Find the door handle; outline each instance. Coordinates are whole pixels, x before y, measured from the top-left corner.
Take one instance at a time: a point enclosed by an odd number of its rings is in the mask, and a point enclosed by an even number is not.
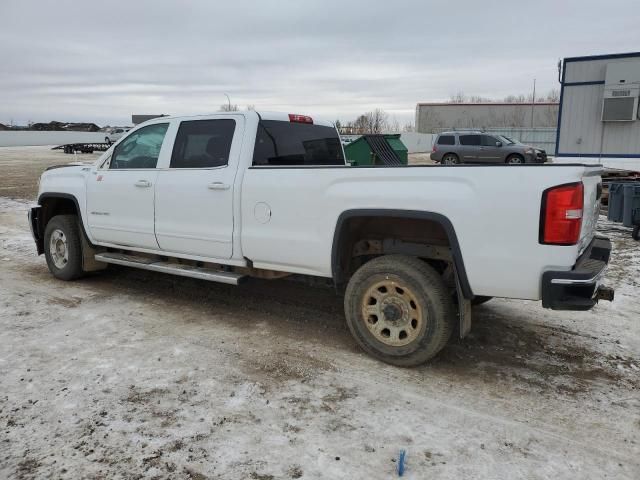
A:
[[[141,187],[146,188],[151,186],[151,182],[147,180],[138,180],[135,184],[136,187]]]
[[[208,185],[208,188],[214,190],[227,190],[231,187],[229,186],[231,185],[220,182],[213,182]]]

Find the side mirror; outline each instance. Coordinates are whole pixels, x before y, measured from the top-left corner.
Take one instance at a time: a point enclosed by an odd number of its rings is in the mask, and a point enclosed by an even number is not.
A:
[[[502,147],[503,144],[501,143],[503,142],[497,141],[496,143],[496,147]]]

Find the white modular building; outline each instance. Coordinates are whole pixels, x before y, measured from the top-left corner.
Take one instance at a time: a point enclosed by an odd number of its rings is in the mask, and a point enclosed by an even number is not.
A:
[[[640,112],[639,108],[640,88],[640,52],[631,53],[565,58],[562,65],[561,76],[561,92],[556,141],[556,162],[601,163],[610,168],[640,171]]]

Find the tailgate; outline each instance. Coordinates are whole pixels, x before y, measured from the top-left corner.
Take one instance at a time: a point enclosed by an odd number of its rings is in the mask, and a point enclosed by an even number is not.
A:
[[[587,247],[595,235],[600,208],[600,201],[602,193],[602,182],[601,175],[603,172],[602,166],[585,166],[582,180],[584,187],[584,202],[582,226],[579,244],[579,252],[582,253]]]

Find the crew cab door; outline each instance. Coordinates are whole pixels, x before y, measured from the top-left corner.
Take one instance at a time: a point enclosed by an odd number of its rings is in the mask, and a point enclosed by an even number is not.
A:
[[[165,138],[169,123],[157,123],[137,129],[116,145],[109,159],[102,165],[94,170],[87,180],[87,209],[88,225],[93,238],[96,242],[141,248],[158,249],[154,228],[154,189],[158,174],[157,165],[160,158],[171,155]]]
[[[228,259],[232,256],[233,236],[233,201],[235,176],[237,171],[244,126],[244,116],[228,114],[206,119],[184,120],[180,122],[168,167],[159,171],[156,188],[156,219],[155,223],[156,237],[160,248],[165,251],[212,258]]]

